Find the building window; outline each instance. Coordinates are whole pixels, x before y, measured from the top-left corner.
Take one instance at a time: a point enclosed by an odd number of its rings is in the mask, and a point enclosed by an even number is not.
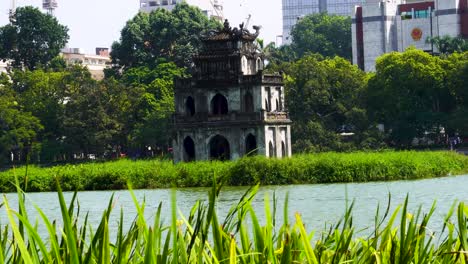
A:
[[[246,57],[244,56],[243,55],[241,59],[242,71],[244,75],[246,75],[250,74],[249,70],[248,69],[248,61]]]
[[[275,157],[276,155],[275,156],[275,151],[274,146],[272,141],[270,141],[269,144],[269,152],[268,156],[271,157]]]
[[[195,154],[195,146],[194,142],[190,136],[189,136],[184,139],[183,148],[184,146],[184,155],[183,159],[187,162],[194,161],[196,157]]]
[[[257,61],[256,65],[257,71],[262,71],[263,69],[263,64],[260,58],[258,58]]]
[[[414,18],[428,18],[429,16],[429,10],[417,10],[419,11],[415,11],[414,14]]]
[[[281,87],[277,87],[276,90],[277,88],[278,97],[279,103],[278,101],[279,107],[277,109],[277,111],[282,111],[283,109],[282,91]]]
[[[158,2],[154,1],[150,1],[149,4],[150,7],[158,6],[159,5]]]
[[[265,108],[267,112],[271,112],[272,108],[271,110],[271,100],[272,96],[271,93],[271,89],[270,87],[266,87],[266,94],[267,98],[265,100]]]
[[[257,154],[257,142],[255,136],[251,134],[249,134],[246,139],[245,142],[245,146],[246,150],[245,152],[247,156],[252,156]]]
[[[214,115],[227,115],[228,113],[228,103],[226,97],[220,94],[216,94],[211,101],[211,107],[213,116]]]
[[[244,110],[249,113],[254,112],[254,103],[252,94],[250,92],[246,92],[246,94],[244,96]]]
[[[190,96],[186,99],[185,106],[185,111],[187,116],[194,116],[195,112],[195,103],[194,99]]]
[[[282,141],[281,145],[281,149],[282,157],[286,157],[287,156],[286,151],[286,147],[284,141]]]
[[[210,159],[213,160],[222,160],[220,161],[230,160],[230,146],[228,140],[224,137],[220,135],[217,135],[211,139],[209,145],[210,155]]]

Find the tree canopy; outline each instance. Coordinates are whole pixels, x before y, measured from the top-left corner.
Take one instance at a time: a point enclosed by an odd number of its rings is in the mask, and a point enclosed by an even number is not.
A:
[[[363,108],[361,97],[366,84],[366,74],[342,58],[325,59],[319,55],[309,55],[286,67],[286,101],[291,118],[294,122],[292,131],[295,151],[302,151],[340,149],[353,148],[354,143],[346,142],[345,138],[340,138],[340,134],[347,133],[362,134],[368,127],[366,112]]]
[[[191,58],[199,50],[201,43],[199,37],[202,32],[219,27],[219,23],[214,20],[210,20],[200,9],[190,6],[184,2],[176,5],[172,11],[168,11],[164,9],[158,9],[148,14],[141,12],[128,22],[122,30],[120,40],[113,43],[111,52],[112,62],[122,68],[127,68],[145,66],[151,68],[155,67],[162,60],[169,62],[173,62],[180,67],[191,67],[192,63]]]
[[[439,37],[441,36],[432,37],[428,37],[427,42],[433,44],[440,54],[445,55],[451,54],[457,52],[463,52],[468,51],[468,40],[465,39],[461,37],[453,37],[446,35],[446,36]]]
[[[10,153],[14,153],[18,155],[23,150],[28,149],[29,151],[33,144],[37,142],[37,134],[41,131],[43,127],[40,123],[40,120],[32,115],[31,113],[24,110],[15,97],[15,93],[8,84],[9,83],[8,78],[4,75],[0,75],[0,90],[0,163],[4,160],[9,159]]]
[[[402,53],[395,52],[383,55],[376,62],[376,73],[370,78],[367,93],[367,104],[373,119],[385,125],[386,130],[390,131],[390,142],[398,146],[411,144],[413,138],[422,138],[428,133],[438,134],[441,127],[447,128],[450,113],[456,108],[455,100],[447,84],[447,76],[448,62],[417,49],[411,48]]]
[[[52,59],[59,55],[60,51],[66,44],[69,38],[68,33],[68,28],[58,23],[57,19],[50,15],[42,13],[39,9],[29,6],[17,8],[13,18],[12,23],[0,28],[0,59],[8,59],[12,60],[12,66],[18,68],[35,69],[40,66],[47,66]]]
[[[315,13],[301,18],[293,28],[291,32],[292,40],[292,47],[299,57],[301,57],[308,53],[318,53],[325,57],[330,57],[339,56],[351,61],[352,57],[351,30],[351,18],[349,17],[334,15],[330,15],[326,13]]]

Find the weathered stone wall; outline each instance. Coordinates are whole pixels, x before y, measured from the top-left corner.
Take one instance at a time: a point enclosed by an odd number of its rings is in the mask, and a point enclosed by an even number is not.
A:
[[[210,160],[210,143],[213,137],[219,135],[227,139],[229,143],[231,160],[235,160],[247,154],[246,147],[246,139],[249,134],[251,134],[255,137],[257,144],[257,155],[266,155],[265,140],[265,136],[263,126],[249,127],[238,126],[236,127],[203,128],[203,127],[187,130],[182,130],[178,132],[173,144],[178,149],[174,149],[174,161],[177,162],[184,161],[184,149],[183,142],[186,137],[191,137],[195,144],[195,150],[196,160]]]

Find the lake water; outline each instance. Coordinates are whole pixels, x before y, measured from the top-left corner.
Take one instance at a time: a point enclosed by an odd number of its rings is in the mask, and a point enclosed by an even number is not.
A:
[[[326,223],[333,224],[344,214],[346,204],[355,201],[355,206],[353,211],[354,223],[360,229],[372,227],[377,206],[386,207],[389,193],[392,195],[391,204],[392,209],[403,203],[407,193],[410,199],[409,207],[414,213],[420,205],[425,213],[430,209],[433,202],[437,202],[436,209],[429,226],[434,230],[439,230],[444,217],[455,201],[463,201],[468,204],[468,175],[461,176],[412,181],[335,184],[307,185],[272,186],[261,187],[252,204],[260,219],[264,222],[264,198],[267,194],[272,200],[274,192],[278,199],[277,218],[278,222],[282,223],[285,194],[289,192],[289,220],[293,221],[295,212],[301,213],[308,230],[323,230]],[[137,214],[129,191],[79,192],[78,197],[82,214],[89,211],[89,219],[91,223],[98,223],[113,193],[115,197],[114,209],[110,223],[111,228],[116,228],[120,210],[124,210],[124,225],[128,227]],[[162,189],[158,190],[137,190],[133,192],[140,201],[146,199],[146,218],[151,222],[159,202],[163,203],[163,218],[166,224],[170,225],[170,202],[171,190]],[[27,207],[31,218],[37,218],[37,213],[32,204],[39,206],[50,219],[61,219],[60,209],[56,193],[28,193],[27,198]],[[187,215],[196,200],[207,200],[208,188],[188,188],[176,190],[177,204],[180,211]],[[247,189],[246,187],[225,187],[220,194],[217,208],[220,218],[225,216],[230,207],[240,199]],[[17,208],[17,194],[10,193],[4,195],[12,208]],[[4,206],[0,210],[0,222],[3,226],[7,221]],[[64,193],[67,201],[71,199],[73,193]]]

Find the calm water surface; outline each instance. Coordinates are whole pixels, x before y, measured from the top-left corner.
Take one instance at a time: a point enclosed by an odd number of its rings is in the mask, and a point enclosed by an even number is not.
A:
[[[285,194],[289,192],[289,218],[291,222],[296,212],[301,213],[308,230],[323,230],[326,223],[331,224],[336,222],[343,214],[347,204],[354,200],[355,204],[353,215],[355,225],[360,229],[372,226],[377,206],[386,207],[389,192],[392,196],[391,203],[392,209],[403,202],[408,193],[410,199],[410,210],[416,211],[417,207],[422,206],[425,213],[429,210],[433,202],[437,201],[437,207],[430,226],[435,230],[439,230],[444,216],[455,201],[463,201],[468,204],[468,175],[462,176],[413,181],[382,182],[366,183],[311,185],[268,186],[262,187],[253,202],[253,206],[260,219],[264,221],[264,199],[267,194],[272,199],[274,192],[278,200],[278,206],[277,221],[282,223]],[[111,227],[116,229],[120,210],[124,211],[124,225],[128,227],[136,215],[135,207],[128,191],[118,191],[112,192],[79,192],[78,197],[82,214],[89,211],[89,219],[92,224],[97,224],[100,220],[103,212],[106,208],[113,193],[115,198],[114,209],[110,223]],[[151,222],[159,202],[163,202],[163,218],[166,224],[170,224],[170,200],[171,190],[165,189],[158,190],[136,190],[135,194],[140,201],[146,200],[146,218]],[[34,219],[38,217],[33,205],[39,206],[50,219],[62,219],[56,193],[28,193],[27,197],[29,217]],[[207,200],[208,188],[188,188],[176,190],[178,209],[186,215],[196,200]],[[221,192],[217,208],[220,218],[224,217],[231,206],[237,202],[248,188],[242,187],[227,187]],[[5,194],[12,208],[17,208],[17,194]],[[7,221],[4,206],[0,210],[0,224],[4,225]],[[66,201],[71,199],[73,193],[65,193]]]

